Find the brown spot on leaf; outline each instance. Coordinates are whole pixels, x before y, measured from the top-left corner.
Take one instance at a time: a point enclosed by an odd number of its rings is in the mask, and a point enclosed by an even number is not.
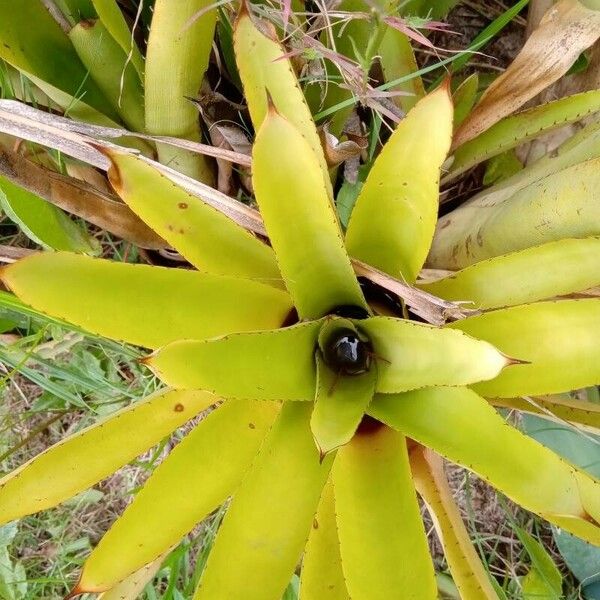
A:
[[[177,412],[182,412],[184,409],[185,408],[183,404],[179,403],[177,403],[174,407],[174,411]]]
[[[313,529],[318,529],[319,527],[318,521],[315,517],[313,520]]]
[[[249,425],[248,425],[250,429],[255,429],[256,427],[254,423],[249,423]]]
[[[178,208],[182,209],[186,209],[188,208],[188,204],[184,202],[180,202],[179,204],[178,202]]]

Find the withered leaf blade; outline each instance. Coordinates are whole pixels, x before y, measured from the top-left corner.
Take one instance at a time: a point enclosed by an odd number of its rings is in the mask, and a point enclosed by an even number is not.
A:
[[[0,148],[0,174],[15,184],[28,190],[64,210],[100,227],[121,238],[147,249],[164,249],[169,245],[149,227],[126,205],[115,196],[98,190],[83,181],[64,176],[39,165],[5,148]]]
[[[581,53],[595,42],[600,36],[600,11],[587,7],[585,3],[578,0],[560,0],[546,13],[539,26],[532,34],[521,51],[510,66],[488,89],[478,104],[456,133],[453,144],[454,148],[473,138],[504,117],[510,114],[565,74]]]

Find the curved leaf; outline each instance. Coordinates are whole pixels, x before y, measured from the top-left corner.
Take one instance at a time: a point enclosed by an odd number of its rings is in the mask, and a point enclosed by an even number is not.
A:
[[[479,393],[488,397],[507,397],[558,393],[600,384],[600,369],[596,332],[600,326],[600,299],[585,299],[537,303],[504,309],[465,319],[447,326],[494,344],[501,351],[531,363],[512,366],[490,381],[476,384],[472,387]]]
[[[176,388],[193,389],[219,390],[218,394],[227,398],[238,398],[272,400],[314,400],[316,381],[314,354],[321,322],[313,321],[282,329],[234,334],[215,339],[202,341],[186,340],[175,342],[166,346],[143,361],[164,381]]]
[[[311,404],[285,403],[279,417],[266,440],[256,460],[235,495],[218,533],[194,600],[222,600],[226,598],[243,598],[247,600],[280,600],[298,561],[309,534],[321,492],[326,482],[332,461],[328,457],[321,465],[309,428]],[[235,557],[235,568],[232,569],[232,557]]]
[[[141,80],[133,65],[129,63],[126,53],[112,37],[100,20],[90,21],[86,20],[79,23],[69,31],[69,37],[78,55],[91,77],[102,91],[116,113],[120,115],[126,125],[134,131],[144,131],[144,91]]]
[[[411,43],[407,35],[393,27],[387,26],[381,40],[378,52],[382,70],[386,81],[389,82],[409,76],[411,78],[399,84],[390,89],[401,93],[392,99],[400,108],[406,112],[413,108],[417,101],[425,95],[425,91],[422,79],[419,75],[414,75],[419,70]],[[369,29],[371,24],[366,24]]]
[[[317,365],[317,388],[314,407],[310,425],[316,443],[322,456],[349,442],[356,430],[375,392],[377,381],[377,365],[373,362],[369,371],[363,374],[351,376],[344,376],[333,371],[324,361],[319,351],[316,355]]]
[[[496,308],[528,303],[581,291],[600,285],[600,262],[597,257],[600,252],[600,236],[581,239],[564,239],[478,262],[460,271],[437,281],[419,284],[418,287],[434,295],[448,300],[472,302],[475,308],[482,309]]]
[[[303,557],[300,585],[300,600],[350,600],[343,575],[336,521],[333,485],[330,477],[324,488]]]
[[[2,523],[52,507],[95,484],[158,442],[188,420],[217,401],[215,397],[207,393],[195,391],[188,392],[172,391],[150,397],[142,402],[136,403],[61,441],[37,456],[0,480],[0,519]]]
[[[317,130],[290,61],[278,40],[274,31],[269,31],[269,36],[265,33],[271,25],[266,21],[255,21],[248,12],[248,5],[243,1],[234,28],[233,37],[236,62],[244,89],[244,94],[255,130],[258,131],[268,113],[268,94],[281,115],[296,127],[303,136],[320,165],[328,196],[332,198],[331,186],[327,167]],[[286,145],[280,142],[278,149]],[[308,197],[303,200],[309,202]]]
[[[93,239],[85,230],[74,222],[63,212],[58,208],[31,192],[14,184],[4,177],[0,176],[0,204],[6,215],[20,227],[27,237],[47,249],[66,250],[96,254],[100,249]]]
[[[279,410],[278,404],[235,400],[226,402],[198,424],[156,469],[125,511],[101,540],[86,562],[75,592],[79,593],[106,590],[145,565],[155,560],[179,540],[199,522],[226,500],[238,486],[244,474],[249,468]]]
[[[344,246],[337,218],[324,186],[321,172],[314,153],[300,131],[271,107],[257,135],[253,150],[253,182],[259,207],[285,282],[301,318],[320,318],[337,306],[353,305],[367,307]]]
[[[442,217],[438,224],[428,261],[428,267],[455,270],[492,257],[566,238],[580,238],[600,235],[600,204],[597,200],[596,191],[600,185],[600,158],[595,158],[552,173],[523,187],[517,173],[515,191],[510,185],[498,187]]]
[[[98,600],[137,600],[142,593],[147,584],[151,581],[159,570],[165,558],[167,553],[165,553],[152,562],[145,566],[114,586],[114,587],[98,596]]]
[[[395,277],[401,277],[410,283],[415,281],[429,250],[437,219],[440,169],[446,157],[451,142],[453,109],[448,87],[443,86],[418,102],[396,129],[377,158],[358,197],[350,219],[346,236],[346,246],[352,256]]]
[[[111,150],[106,151],[112,163],[109,178],[115,190],[127,205],[199,270],[243,277],[262,279],[267,283],[276,284],[281,279],[273,252],[268,246],[219,211],[191,195],[173,183],[157,170],[134,155]]]
[[[457,132],[454,141],[455,146],[462,144],[478,135],[534,97],[565,74],[583,51],[594,43],[600,35],[600,11],[585,5],[586,1],[572,0],[560,0],[546,12],[539,25],[532,33],[517,56],[511,64],[488,88],[468,118]]]
[[[72,323],[92,332],[114,339],[153,348],[181,339],[204,339],[231,332],[248,331],[281,325],[291,308],[290,298],[284,292],[258,282],[179,269],[121,263],[62,252],[35,254],[3,268],[0,272],[1,281],[22,300],[36,309]]]
[[[439,387],[401,394],[376,396],[368,411],[371,415],[450,460],[471,470],[526,509],[536,513],[551,522],[595,544],[600,544],[600,482],[588,476],[545,447],[509,425],[483,398],[466,388],[445,388]]]
[[[566,422],[576,424],[588,429],[593,433],[600,433],[600,404],[592,402],[557,396],[546,396],[531,398],[495,398],[489,401],[495,406],[533,414],[562,423]]]
[[[197,109],[189,99],[197,96],[208,65],[215,29],[217,12],[210,0],[154,0],[152,18],[146,53],[145,80],[145,118],[147,133],[174,136],[196,141],[200,141],[199,117]],[[214,179],[211,163],[204,155],[167,145],[158,144],[157,149],[162,163],[210,185]]]
[[[427,449],[417,446],[410,451],[410,462],[416,489],[426,504],[444,551],[444,556],[449,565],[454,582],[457,586],[462,600],[498,600],[498,596],[468,534],[446,478],[442,459]]]
[[[477,164],[513,148],[527,141],[566,124],[578,121],[588,115],[600,110],[600,90],[593,90],[576,94],[534,107],[503,119],[475,138],[459,146],[453,154],[453,160],[447,179],[452,179]]]
[[[379,372],[377,386],[377,391],[386,393],[403,391],[434,385],[462,385],[493,378],[512,361],[488,343],[468,336],[446,335],[449,330],[390,317],[374,317],[355,323],[358,329],[364,331],[372,342]]]
[[[92,0],[92,3],[98,16],[110,34],[121,47],[127,56],[131,55],[130,59],[140,78],[143,82],[144,76],[144,59],[138,47],[116,0]]]
[[[437,596],[433,567],[411,476],[405,438],[388,427],[372,421],[364,424],[351,442],[339,450],[333,469],[335,505],[343,568],[349,595],[354,600],[388,600],[399,595],[405,600],[435,600]]]
[[[50,14],[42,2],[38,0],[21,3],[16,3],[12,0],[0,0],[0,58],[26,74],[49,84],[72,98],[85,98],[86,104],[117,121],[118,117],[97,86],[88,76],[86,69],[77,55],[68,37]]]

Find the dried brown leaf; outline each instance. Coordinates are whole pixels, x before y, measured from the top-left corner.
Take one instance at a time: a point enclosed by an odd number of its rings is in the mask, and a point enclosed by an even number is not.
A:
[[[123,203],[116,196],[100,191],[83,181],[59,174],[22,157],[18,154],[5,149],[0,149],[0,174],[19,186],[26,189],[68,212],[75,215],[143,248],[158,249],[167,247],[167,243],[163,240]]]
[[[544,16],[538,28],[533,32],[516,58],[504,73],[491,85],[468,117],[456,133],[453,144],[454,148],[475,137],[534,97],[565,74],[582,52],[593,44],[600,36],[600,11],[589,8],[578,0],[559,0]]]

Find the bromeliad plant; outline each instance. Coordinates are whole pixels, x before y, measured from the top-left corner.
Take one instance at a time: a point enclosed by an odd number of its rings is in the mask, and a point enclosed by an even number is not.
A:
[[[48,449],[0,481],[0,518],[4,522],[47,509],[91,486],[206,409],[213,408],[159,466],[88,558],[72,595],[89,592],[132,589],[189,530],[228,499],[232,498],[194,599],[278,600],[302,557],[301,596],[302,600],[436,599],[434,572],[418,507],[415,487],[434,517],[455,582],[464,600],[498,597],[470,542],[444,478],[442,457],[470,469],[530,511],[600,546],[600,483],[506,423],[487,399],[510,406],[514,398],[562,392],[600,383],[595,335],[600,319],[600,299],[549,300],[600,284],[599,238],[566,239],[480,262],[441,281],[419,285],[440,296],[468,300],[489,311],[440,327],[418,322],[372,301],[356,279],[350,256],[413,285],[430,250],[436,222],[439,173],[451,144],[453,107],[445,85],[419,101],[391,136],[375,162],[360,193],[344,238],[334,210],[332,187],[314,123],[282,47],[258,29],[248,12],[241,12],[235,28],[235,53],[256,134],[253,152],[253,185],[271,246],[183,190],[131,153],[109,150],[111,185],[128,205],[199,270],[195,271],[116,263],[67,253],[40,253],[2,269],[2,281],[26,304],[96,333],[154,350],[143,360],[170,388],[130,407]],[[559,404],[565,419],[600,426],[599,410]]]

